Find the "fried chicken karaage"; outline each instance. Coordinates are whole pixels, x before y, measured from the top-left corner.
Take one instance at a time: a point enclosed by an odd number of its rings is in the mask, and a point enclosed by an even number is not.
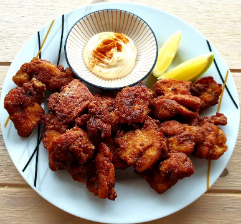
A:
[[[95,175],[96,170],[94,164],[95,163],[91,160],[83,164],[73,163],[68,170],[70,174],[74,180],[80,182],[84,184],[86,184],[88,177],[91,176]]]
[[[45,113],[43,108],[40,106],[41,102],[44,97],[45,85],[33,78],[30,82],[26,83],[21,87],[18,87],[11,89],[4,99],[4,107],[8,112],[13,123],[18,132],[18,135],[22,137],[28,137],[41,121],[42,118]]]
[[[140,86],[131,87],[127,87],[123,89],[117,94],[116,99],[117,116],[119,117],[119,121],[121,124],[125,124],[140,123],[144,122],[149,112],[149,105],[150,101],[154,95],[154,93],[144,85],[140,85]]]
[[[88,107],[88,111],[91,117],[90,118],[87,122],[87,127],[88,135],[91,137],[101,136],[102,138],[111,136],[111,131],[113,126],[117,124],[119,119],[118,119],[114,105],[115,105],[115,95],[109,93],[105,93],[101,95],[96,93],[93,99],[89,104]]]
[[[59,120],[58,119],[55,114],[49,113],[50,114],[45,114],[43,118],[43,122],[45,126],[42,136],[42,141],[43,143],[45,148],[49,150],[52,148],[52,143],[54,142],[55,138],[59,137],[62,134],[68,129],[68,125],[64,124]]]
[[[134,167],[139,173],[151,167],[155,162],[159,160],[160,157],[165,157],[166,153],[167,153],[166,140],[161,130],[160,130],[156,121],[149,117],[148,116],[144,123],[142,128],[130,131],[126,133],[122,132],[118,134],[116,138],[116,142],[119,147],[118,152],[119,156],[122,160],[126,161],[128,165],[134,166]]]
[[[172,179],[183,179],[183,178],[191,176],[194,172],[194,167],[190,158],[184,153],[178,153],[180,152],[176,153],[169,153],[167,159],[161,162],[160,161],[159,169],[162,177],[168,177]]]
[[[154,92],[155,91],[158,96],[165,95],[191,95],[190,88],[191,90],[192,82],[188,81],[180,81],[172,79],[163,79],[158,81],[153,85]]]
[[[90,92],[87,87],[78,80],[76,78],[67,85],[62,88],[60,93],[54,93],[50,96],[48,100],[49,104],[48,103],[49,110],[57,115],[58,119],[62,121],[65,124],[69,124],[74,122],[77,117],[81,115],[81,114],[88,106],[93,97],[93,96]]]
[[[87,134],[81,129],[77,127],[68,130],[64,133],[60,135],[55,137],[52,142],[52,144],[50,144],[48,148],[49,154],[49,164],[50,168],[54,171],[59,170],[68,169],[70,168],[72,163],[76,162],[79,164],[83,164],[92,158],[94,154],[94,151],[95,147],[90,141]]]
[[[193,96],[196,96],[200,98],[201,102],[200,111],[202,111],[208,108],[217,104],[220,96],[222,92],[222,85],[217,83],[211,76],[209,76],[200,79],[193,84],[191,88],[191,92]]]
[[[87,187],[90,192],[102,199],[106,199],[107,198],[114,201],[117,196],[115,189],[114,191],[115,183],[115,173],[114,166],[112,162],[112,153],[111,153],[109,148],[103,143],[100,144],[100,145],[98,154],[96,155],[94,163],[95,163],[95,167],[96,171],[94,175],[87,180]]]
[[[47,89],[53,92],[59,91],[61,87],[66,85],[70,83],[73,79],[74,78],[74,74],[71,70],[70,68],[66,68],[65,71],[62,65],[57,66],[53,64],[46,60],[41,59],[34,57],[31,62],[23,64],[20,69],[13,78],[14,83],[18,86],[23,86],[23,84],[28,82],[33,78],[35,78],[45,84]]]
[[[112,154],[112,162],[114,166],[114,168],[119,169],[125,170],[125,169],[129,167],[129,166],[126,161],[122,160],[119,155],[118,152],[118,146],[115,142],[114,137],[110,136],[112,137],[106,138],[104,140],[105,144],[108,146]]]
[[[190,110],[178,103],[174,100],[167,99],[165,96],[160,96],[156,98],[155,98],[152,100],[150,105],[152,109],[152,113],[153,117],[160,120],[160,121],[164,121],[177,116],[178,115],[189,118],[194,118],[198,116],[198,113]]]
[[[162,194],[165,192],[178,182],[178,180],[191,176],[194,172],[194,168],[191,160],[190,159],[186,154],[182,153],[169,153],[167,159],[159,163],[156,163],[152,168],[140,173],[141,177],[145,179],[150,185],[158,194]]]
[[[191,126],[186,124],[182,124],[176,121],[166,121],[161,124],[161,129],[167,137],[168,149],[172,152],[176,151],[181,152],[188,154],[192,153],[194,157],[197,157],[202,159],[215,160],[221,157],[227,149],[226,141],[226,137],[223,131],[216,125],[220,124],[222,125],[226,125],[227,121],[226,117],[222,114],[218,113],[210,117],[199,118],[199,120],[192,124],[196,126]]]
[[[198,158],[210,160],[216,160],[220,158],[227,150],[227,145],[225,144],[227,140],[226,136],[222,129],[212,123],[206,122],[205,119],[202,123],[201,121],[200,128],[202,129],[203,133],[203,141],[198,143],[195,147],[195,149],[193,153],[192,152],[193,156]]]
[[[194,172],[194,167],[188,155],[191,154],[195,157],[210,160],[217,160],[227,149],[225,133],[216,125],[227,125],[227,118],[221,113],[207,117],[200,117],[199,112],[217,104],[222,90],[222,85],[216,83],[212,77],[205,77],[200,79],[195,83],[170,79],[159,80],[153,87],[154,92],[141,83],[137,86],[123,88],[116,96],[112,93],[105,91],[93,95],[83,83],[74,78],[73,72],[68,68],[64,69],[62,65],[56,66],[45,60],[34,58],[31,62],[23,64],[12,80],[19,86],[10,91],[5,98],[4,105],[20,136],[28,137],[39,123],[44,123],[45,127],[42,136],[42,141],[49,154],[49,166],[52,171],[67,169],[74,180],[85,184],[89,191],[100,198],[114,200],[117,196],[115,189],[115,169],[126,169],[131,166],[135,167],[135,172],[145,179],[157,193],[162,194],[183,178],[191,176]],[[41,104],[46,88],[54,93],[48,99],[49,114],[45,114]]]
[[[192,96],[190,91],[192,83],[188,81],[180,81],[169,79],[165,79],[163,80],[159,80],[153,87],[158,97],[153,99],[151,102],[152,113],[154,117],[160,120],[166,120],[179,115],[190,118],[194,118],[198,116],[198,113],[201,103],[200,99],[198,97]]]

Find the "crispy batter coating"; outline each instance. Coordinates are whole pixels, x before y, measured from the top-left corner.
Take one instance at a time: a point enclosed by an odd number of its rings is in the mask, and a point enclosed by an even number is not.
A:
[[[59,120],[66,124],[69,124],[75,121],[76,118],[81,115],[85,108],[87,108],[90,101],[92,100],[93,96],[85,85],[82,84],[79,80],[75,79],[67,85],[62,88],[60,93],[55,93],[50,96],[48,100],[49,102],[48,106],[50,111],[55,112]]]
[[[142,128],[130,131],[124,134],[123,132],[118,135],[115,142],[119,145],[118,153],[121,159],[125,161],[130,165],[135,167],[135,168],[139,173],[151,167],[155,162],[159,160],[160,157],[164,157],[167,153],[166,140],[163,134],[153,119],[149,117],[147,117]]]
[[[87,122],[87,126],[88,134],[90,137],[98,136],[100,135],[102,137],[109,137],[111,134],[111,125],[108,124],[104,122],[100,119],[95,118],[91,117]]]
[[[201,119],[200,122],[201,126],[204,123],[211,123],[215,125],[226,125],[227,123],[227,118],[224,114],[220,113],[216,113],[216,115],[208,116]]]
[[[16,112],[25,108],[34,103],[40,104],[41,102],[44,97],[45,85],[35,79],[34,79],[30,82],[25,84],[21,87],[17,87],[10,90],[8,94],[6,96],[4,102],[4,107],[8,112],[11,115]]]
[[[198,112],[201,104],[201,102],[199,98],[191,95],[190,89],[192,85],[192,83],[188,81],[181,81],[170,79],[165,79],[163,80],[159,80],[153,87],[155,91],[159,97],[158,97],[151,101],[152,113],[154,117],[160,120],[166,120],[176,116],[180,115],[186,118],[192,119],[198,116]]]
[[[55,65],[46,60],[44,60],[34,57],[31,62],[23,64],[20,69],[13,78],[14,83],[19,86],[23,86],[23,84],[28,82],[33,78],[35,78],[45,84],[48,90],[55,92],[60,90],[61,87],[66,85],[72,81],[74,77],[74,73],[68,68],[64,69],[62,65],[58,66]]]
[[[75,124],[79,126],[77,127],[82,127],[86,126],[88,120],[90,119],[91,115],[89,114],[84,114],[79,117],[75,119]]]
[[[78,164],[82,164],[89,160],[93,157],[94,151],[94,145],[90,142],[88,137],[86,133],[81,129],[77,127],[75,127],[71,129],[60,135],[55,138],[54,139],[51,145],[52,146],[48,148],[49,154],[49,165],[51,169],[51,170],[55,171],[57,170],[68,169],[70,168],[72,163],[74,162],[78,162]]]
[[[43,118],[43,122],[45,125],[45,127],[42,136],[42,141],[43,143],[45,148],[49,150],[52,148],[52,143],[54,142],[55,138],[60,136],[62,134],[68,129],[68,125],[63,124],[56,116],[55,114],[49,113],[50,114],[45,114]]]
[[[172,187],[174,185],[177,183],[178,179],[172,179],[169,177],[163,177],[160,172],[159,168],[159,164],[157,162],[152,168],[145,171],[141,173],[139,173],[143,179],[144,178],[150,185],[150,187],[154,189],[158,194],[162,194]]]
[[[216,160],[220,158],[227,150],[228,148],[226,144],[225,144],[227,140],[225,133],[217,126],[211,123],[205,122],[201,124],[200,128],[202,129],[203,133],[203,141],[197,144],[193,153],[193,156],[198,158],[210,160]]]
[[[182,153],[168,153],[168,158],[160,163],[161,164],[156,163],[152,168],[145,171],[141,173],[139,173],[150,185],[158,194],[162,194],[165,192],[178,182],[178,180],[191,176],[194,172],[194,168],[191,160],[187,156],[186,154]]]
[[[217,111],[216,115],[209,116],[205,117],[200,117],[200,116],[187,122],[189,125],[194,126],[200,126],[200,124],[206,122],[211,123],[217,125],[226,125],[227,123],[227,117],[221,113],[218,113]]]
[[[109,148],[103,143],[101,143],[99,149],[99,153],[96,155],[95,160],[95,165],[96,171],[95,175],[87,180],[87,187],[90,192],[102,199],[106,199],[107,198],[114,201],[117,196],[115,189],[114,191],[115,183],[115,175],[114,166],[112,162],[112,153],[111,153]]]
[[[158,96],[165,95],[191,95],[190,91],[192,84],[190,81],[180,81],[172,79],[161,79],[163,80],[158,80],[153,86],[154,91],[155,91]]]
[[[36,103],[34,103],[30,105],[22,110],[20,110],[11,115],[10,114],[10,118],[14,124],[14,125],[17,130],[19,136],[24,137],[29,137],[33,131],[41,121],[41,119],[45,112],[42,107],[38,104]]]
[[[171,79],[160,80],[153,86],[155,93],[140,82],[139,86],[123,88],[116,96],[110,92],[92,95],[86,86],[76,79],[72,71],[68,68],[64,69],[62,65],[56,66],[45,60],[34,58],[31,62],[23,64],[12,80],[20,87],[12,89],[5,98],[4,105],[20,136],[29,136],[40,121],[46,125],[42,137],[43,143],[49,154],[49,166],[52,171],[67,169],[74,180],[86,184],[89,191],[100,198],[114,200],[117,196],[115,188],[115,169],[125,169],[132,165],[136,172],[144,178],[157,193],[162,194],[183,178],[191,176],[194,172],[194,167],[188,155],[192,153],[194,157],[210,160],[217,160],[227,149],[225,133],[216,125],[227,125],[227,118],[221,113],[208,117],[200,117],[198,112],[218,103],[219,97],[222,91],[222,85],[216,83],[212,77],[206,77],[199,80],[194,84],[188,81],[179,81]],[[50,113],[45,115],[43,109],[40,105],[46,88],[54,93],[48,98]],[[155,120],[149,116],[159,119]]]
[[[172,118],[176,117],[177,115],[181,115],[181,116],[190,118],[194,118],[198,116],[198,113],[192,111],[178,103],[174,100],[168,99],[164,96],[160,96],[156,98],[155,98],[152,100],[150,105],[152,109],[152,113],[153,117],[158,119],[162,121]]]
[[[153,96],[152,91],[143,85],[139,85],[141,86],[129,87],[123,88],[122,91],[117,94],[116,98],[116,102],[117,114],[120,120],[120,123],[124,124],[141,123],[145,121],[145,119],[149,112],[149,109],[148,109],[150,101]]]
[[[200,112],[208,108],[217,104],[220,96],[222,92],[222,85],[217,83],[211,76],[210,76],[199,79],[191,88],[191,92],[193,96],[196,96],[200,98],[201,100]]]
[[[182,153],[169,153],[168,156],[168,158],[160,163],[159,169],[162,177],[168,177],[172,179],[183,179],[183,178],[191,176],[194,172],[194,168],[193,164],[191,160],[186,154]]]
[[[193,153],[193,156],[204,159],[216,160],[216,159],[220,158],[227,149],[226,141],[226,137],[223,131],[217,126],[214,124],[218,124],[225,125],[227,122],[227,118],[222,114],[218,113],[210,117],[206,117],[202,118],[195,122],[195,126],[190,126],[186,124],[182,124],[176,121],[166,121],[161,124],[161,129],[168,138],[167,140],[168,146],[169,151],[174,152],[176,151],[181,152],[188,154]]]
[[[94,162],[91,160],[83,164],[79,164],[77,163],[71,164],[71,166],[68,170],[70,174],[75,181],[81,182],[85,184],[89,176],[93,176],[94,175],[96,171],[94,166]]]
[[[29,83],[25,83],[22,87],[18,87],[11,89],[4,99],[4,107],[8,112],[12,121],[13,121],[14,125],[18,132],[18,135],[22,137],[28,137],[36,127],[41,121],[42,117],[45,113],[43,108],[39,105],[44,97],[45,85],[33,78]]]
[[[112,136],[108,138],[105,138],[104,141],[107,146],[108,146],[112,154],[113,158],[112,157],[112,162],[114,166],[114,168],[119,169],[125,170],[125,169],[129,167],[129,165],[123,160],[119,157],[117,149],[118,149],[118,145],[115,142],[114,138]]]
[[[102,120],[102,121],[111,125],[114,125],[118,123],[118,118],[115,113],[115,96],[113,95],[104,94],[106,95],[95,94],[94,99],[93,99],[88,106],[89,112],[92,116]]]
[[[185,125],[182,124],[175,120],[170,120],[172,121],[166,121],[161,123],[160,126],[161,130],[164,134],[165,135],[170,136],[174,136],[184,131],[185,129]]]
[[[94,99],[89,103],[88,108],[89,113],[91,117],[87,122],[87,127],[88,135],[92,137],[99,136],[103,137],[102,138],[111,136],[111,132],[112,126],[116,125],[118,122],[118,118],[116,114],[115,105],[115,96],[108,93],[106,93],[102,95],[98,94],[95,94]]]
[[[196,112],[198,112],[201,104],[201,102],[199,98],[194,96],[188,95],[168,95],[165,97],[171,100],[174,100],[180,105],[186,108],[191,111]]]
[[[192,153],[194,150],[195,145],[202,142],[204,140],[203,131],[201,128],[197,127],[189,126],[185,126],[184,131],[174,136],[167,139],[168,144],[168,148],[172,153],[173,151],[182,152],[188,154]]]

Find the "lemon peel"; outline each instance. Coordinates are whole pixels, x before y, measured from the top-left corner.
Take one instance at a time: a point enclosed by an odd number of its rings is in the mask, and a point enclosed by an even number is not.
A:
[[[214,54],[211,52],[202,55],[189,60],[175,67],[171,70],[166,73],[165,73],[160,77],[157,79],[164,79],[169,78],[179,80],[189,81],[193,81],[197,79],[208,70],[208,69],[211,65],[214,59]]]
[[[155,77],[159,77],[168,69],[174,58],[177,52],[181,38],[181,31],[179,31],[175,33],[164,43],[164,45],[159,49],[157,61],[155,66],[152,72]]]

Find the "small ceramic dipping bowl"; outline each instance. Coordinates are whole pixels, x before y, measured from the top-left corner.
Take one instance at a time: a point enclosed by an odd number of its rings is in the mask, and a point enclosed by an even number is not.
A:
[[[67,62],[69,66],[73,71],[83,82],[99,88],[108,89],[119,89],[128,86],[134,85],[146,78],[151,72],[156,62],[158,54],[158,48],[156,38],[150,26],[141,18],[129,12],[115,9],[109,9],[94,12],[85,16],[75,23],[69,32],[65,44],[65,53]],[[91,37],[102,32],[114,32],[126,34],[131,39],[132,39],[137,49],[137,56],[134,68],[129,74],[122,78],[110,79],[105,79],[98,76],[91,72],[85,64],[83,55],[84,49]]]

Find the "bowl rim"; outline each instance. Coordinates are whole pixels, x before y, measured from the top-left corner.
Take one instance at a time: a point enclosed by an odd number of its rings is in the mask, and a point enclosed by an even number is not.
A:
[[[72,72],[74,72],[75,76],[77,77],[83,82],[94,87],[106,90],[118,90],[124,88],[128,86],[134,86],[148,77],[148,76],[152,71],[156,63],[158,56],[158,44],[156,36],[153,30],[147,22],[139,16],[131,12],[124,10],[117,9],[113,8],[114,9],[107,9],[97,10],[89,13],[85,15],[75,22],[68,32],[67,36],[66,37],[64,46],[65,58],[69,67],[71,68]],[[85,80],[84,78],[80,77],[76,71],[75,71],[71,65],[71,64],[68,59],[66,47],[68,38],[70,33],[75,25],[84,18],[91,14],[98,12],[104,11],[108,10],[112,11],[113,10],[120,11],[124,12],[129,13],[135,16],[141,20],[148,26],[154,37],[156,45],[156,52],[155,59],[151,68],[150,69],[142,78],[135,82],[129,85],[126,85],[118,87],[105,87],[97,85]]]

